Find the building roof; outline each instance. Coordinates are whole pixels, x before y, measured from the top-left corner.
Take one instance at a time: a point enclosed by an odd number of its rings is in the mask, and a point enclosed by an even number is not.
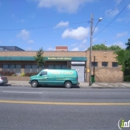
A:
[[[68,46],[56,46],[56,49],[68,49]]]
[[[0,51],[26,51],[16,46],[0,46]]]

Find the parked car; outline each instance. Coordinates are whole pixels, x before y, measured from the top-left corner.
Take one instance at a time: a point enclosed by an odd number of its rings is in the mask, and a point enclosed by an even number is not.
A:
[[[0,85],[7,84],[8,82],[8,81],[7,77],[0,75]]]
[[[39,85],[52,85],[56,86],[59,85],[63,85],[67,88],[71,88],[73,84],[74,85],[78,85],[78,74],[76,70],[70,69],[45,69],[43,70],[38,74],[30,77],[30,79],[29,83],[30,83],[32,87],[37,87]]]

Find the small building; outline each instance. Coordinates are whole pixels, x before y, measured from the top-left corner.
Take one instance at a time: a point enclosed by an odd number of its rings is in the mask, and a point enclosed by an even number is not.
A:
[[[56,46],[56,49],[54,50],[59,51],[68,51],[68,46]]]
[[[0,51],[0,71],[12,71],[16,73],[16,74],[25,73],[38,73],[41,69],[45,68],[52,69],[64,69],[69,68],[76,69],[78,73],[79,78],[79,82],[88,82],[89,80],[89,51],[68,51],[68,47],[63,47],[59,46],[61,47],[56,47],[56,50],[54,51],[44,51],[43,57],[44,56],[46,63],[40,68],[39,69],[34,59],[34,55],[35,56],[37,52],[35,51],[30,51],[14,50],[15,51],[6,50]],[[123,80],[123,73],[121,70],[121,66],[118,66],[117,62],[115,58],[115,53],[114,55],[113,51],[92,51],[92,73],[95,77],[95,81],[98,82],[122,82]]]

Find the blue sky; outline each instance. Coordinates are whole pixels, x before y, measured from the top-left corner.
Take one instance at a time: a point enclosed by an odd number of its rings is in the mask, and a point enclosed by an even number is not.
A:
[[[60,46],[64,45],[69,47],[69,51],[84,51],[89,47],[90,43],[90,15],[93,14],[94,18],[94,23],[93,28],[95,28],[93,35],[93,45],[103,43],[109,46],[114,45],[118,45],[125,49],[125,44],[130,36],[130,3],[129,5],[130,0],[0,0],[0,17],[1,15],[0,24],[0,46],[17,46],[25,50],[29,50],[33,51],[37,50],[42,47],[46,51],[50,51],[55,50],[55,46],[60,45]],[[102,17],[104,19],[97,24],[98,19]],[[98,25],[95,27],[96,24]]]

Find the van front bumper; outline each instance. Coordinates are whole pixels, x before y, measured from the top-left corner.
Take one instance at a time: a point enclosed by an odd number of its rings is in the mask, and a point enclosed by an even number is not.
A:
[[[30,84],[31,84],[31,81],[27,82]]]

